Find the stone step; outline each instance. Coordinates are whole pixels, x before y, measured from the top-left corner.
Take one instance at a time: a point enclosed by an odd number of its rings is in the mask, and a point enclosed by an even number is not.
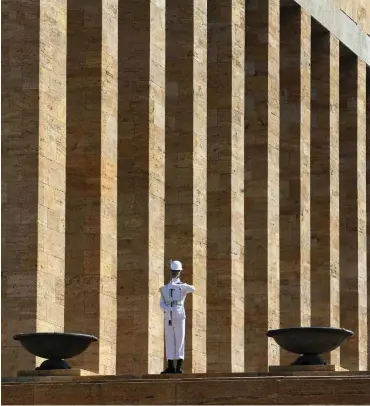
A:
[[[234,373],[199,373],[167,374],[134,374],[130,375],[126,374],[118,375],[99,375],[83,370],[74,369],[70,370],[46,371],[20,371],[18,377],[2,377],[2,383],[14,384],[24,382],[52,382],[79,381],[88,382],[92,381],[97,382],[103,382],[112,380],[116,381],[137,380],[169,379],[174,380],[179,379],[183,380],[192,379],[209,379],[232,378],[234,379],[252,377],[303,376],[317,377],[328,376],[370,376],[370,371],[327,370],[313,370],[308,368],[305,371],[302,367],[298,370],[284,368],[271,368],[271,372],[256,372]],[[44,374],[39,372],[46,372]]]
[[[64,404],[96,405],[113,404],[135,404],[148,405],[161,404],[165,405],[186,404],[283,404],[287,405],[298,404],[370,404],[370,372],[357,373],[346,371],[347,375],[343,375],[342,371],[330,376],[275,376],[269,375],[251,376],[247,374],[202,374],[130,376],[49,377],[55,381],[42,381],[43,378],[13,378],[7,382],[3,378],[2,389],[2,404],[6,405],[15,404],[47,404],[51,405]]]

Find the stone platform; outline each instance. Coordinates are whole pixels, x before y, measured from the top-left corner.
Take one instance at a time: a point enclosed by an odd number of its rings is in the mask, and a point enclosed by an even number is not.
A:
[[[311,376],[302,376],[303,371],[283,376],[271,373],[209,374],[190,374],[123,376],[61,376],[2,378],[2,405],[35,404],[63,405],[72,404],[86,405],[109,404],[140,404],[145,405],[164,404],[245,404],[283,404],[287,405],[300,404],[336,404],[349,405],[370,403],[370,372],[332,371],[316,371],[306,372]]]

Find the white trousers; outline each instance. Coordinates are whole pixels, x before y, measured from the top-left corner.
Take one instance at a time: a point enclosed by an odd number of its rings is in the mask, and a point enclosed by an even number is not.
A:
[[[181,319],[173,319],[171,327],[169,324],[168,319],[169,318],[165,318],[165,336],[166,352],[166,356],[167,360],[185,359],[184,358],[185,334],[185,318]]]

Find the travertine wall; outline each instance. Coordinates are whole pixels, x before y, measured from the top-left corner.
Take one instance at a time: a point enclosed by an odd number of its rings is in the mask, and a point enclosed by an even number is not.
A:
[[[187,335],[186,359],[194,372],[206,372],[206,312],[207,276],[204,271],[206,267],[207,227],[207,0],[190,0],[181,2],[171,2],[166,5],[166,134],[165,176],[166,180],[165,203],[165,260],[164,281],[169,279],[168,260],[181,257],[184,264],[184,277],[189,283],[197,286],[197,295],[188,297],[186,325]]]
[[[137,373],[143,371],[155,372],[162,369],[163,361],[163,328],[160,310],[158,289],[163,283],[164,255],[165,161],[165,5],[161,0],[140,2],[134,1],[120,1],[118,5],[118,128],[118,218],[117,315],[117,344],[116,373]]]
[[[86,3],[70,0],[68,4],[67,113],[67,162],[66,175],[67,181],[66,214],[66,228],[65,331],[87,331],[99,337],[99,342],[94,344],[82,355],[71,361],[75,365],[82,363],[88,370],[110,374],[115,373],[116,325],[116,270],[117,246],[116,227],[117,219],[116,208],[117,158],[117,52],[116,41],[117,3],[112,0],[94,0]]]
[[[245,369],[248,371],[265,368],[266,364],[279,364],[278,347],[266,338],[266,329],[279,327],[279,103],[279,29],[280,7],[277,1],[246,3],[246,40],[245,79],[245,173],[244,200],[245,222],[245,263],[244,267],[245,301]]]
[[[369,182],[369,67],[293,1],[189,0],[177,4],[158,0],[89,0],[9,0],[3,7],[2,240],[2,374],[13,375],[20,369],[34,369],[36,361],[11,338],[18,332],[47,331],[72,331],[96,334],[100,339],[71,364],[103,374],[159,373],[163,366],[163,322],[157,289],[167,281],[169,258],[183,260],[183,279],[198,289],[187,301],[186,371],[198,372],[264,371],[272,364],[287,363],[293,358],[265,336],[267,329],[300,325],[331,325],[352,329],[356,334],[341,350],[329,355],[331,362],[350,369],[367,369],[368,358],[367,263],[368,231],[366,195]]]
[[[66,169],[66,25],[67,0],[61,0],[50,3],[46,1],[11,1],[3,4],[2,53],[2,236],[2,373],[10,374],[21,368],[35,368],[35,359],[25,352],[12,338],[14,334],[27,331],[64,331],[65,223]]]
[[[207,168],[207,326],[207,371],[214,372],[218,370],[238,372],[244,369],[244,300],[243,287],[244,243],[243,239],[244,223],[243,191],[244,181],[244,94],[242,90],[244,86],[244,26],[245,22],[244,2],[227,0],[215,1],[210,0],[208,4],[208,70],[207,149],[208,153]]]
[[[280,115],[280,263],[280,327],[288,327],[294,325],[309,325],[310,315],[310,280],[309,276],[310,258],[310,182],[310,90],[311,22],[309,16],[299,7],[291,7],[281,13],[280,54]],[[282,350],[281,355],[281,363],[294,361],[294,355]],[[292,35],[301,40],[292,42]]]
[[[339,111],[339,148],[340,168],[339,172],[340,254],[340,322],[356,334],[348,340],[348,345],[341,350],[341,366],[350,369],[367,369],[367,324],[366,261],[365,231],[366,217],[365,209],[366,167],[364,155],[366,150],[365,137],[365,111],[364,107],[365,95],[365,66],[344,47],[340,46],[340,55],[341,59],[339,89],[340,96]]]
[[[339,101],[339,52],[338,41],[317,22],[312,23],[311,96],[311,179],[310,183],[311,203],[311,272],[311,325],[324,326],[330,325],[336,327],[340,326],[339,315],[339,225],[338,221],[339,209],[338,193],[339,187],[339,151],[338,147],[339,133]],[[331,353],[331,361],[338,364],[338,351]]]

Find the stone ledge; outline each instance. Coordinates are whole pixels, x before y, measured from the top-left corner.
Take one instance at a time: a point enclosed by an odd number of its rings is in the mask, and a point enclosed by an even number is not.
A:
[[[370,371],[349,371],[341,368],[335,367],[338,371],[333,368],[334,366],[314,370],[310,369],[302,370],[291,369],[290,366],[272,366],[270,372],[223,373],[165,374],[112,375],[100,375],[94,374],[88,371],[91,375],[60,375],[56,374],[48,375],[24,375],[16,377],[6,377],[2,378],[2,383],[11,384],[46,382],[92,382],[101,383],[109,381],[138,381],[167,380],[200,380],[205,379],[209,380],[222,379],[237,379],[259,377],[270,378],[279,377],[279,378],[305,375],[314,378],[318,378],[327,376],[346,377],[358,376],[361,377],[370,377]]]
[[[320,376],[327,375],[327,373],[336,372],[348,372],[348,370],[337,365],[280,365],[278,366],[270,366],[269,371],[271,375],[315,375],[319,374]],[[356,374],[357,374],[357,371],[352,371]]]
[[[96,376],[97,374],[88,370],[71,368],[73,369],[67,369],[45,370],[24,370],[18,371],[17,376],[20,377],[57,377],[61,376],[65,377],[80,376]]]
[[[14,378],[13,383],[2,383],[2,404],[47,404],[51,405],[62,404],[78,404],[82,405],[93,404],[209,404],[325,404],[367,404],[370,399],[370,372],[360,373],[356,375],[318,376],[242,376],[244,374],[224,374],[220,376],[202,374],[203,378],[190,375],[172,379],[158,379],[158,376],[148,376],[147,378],[111,376],[69,377],[47,377],[69,379],[71,381],[48,382],[34,381],[23,382],[14,380],[33,378]],[[350,371],[334,372],[335,374],[350,373]],[[93,380],[98,377],[100,381]],[[79,381],[74,380],[79,377]]]

